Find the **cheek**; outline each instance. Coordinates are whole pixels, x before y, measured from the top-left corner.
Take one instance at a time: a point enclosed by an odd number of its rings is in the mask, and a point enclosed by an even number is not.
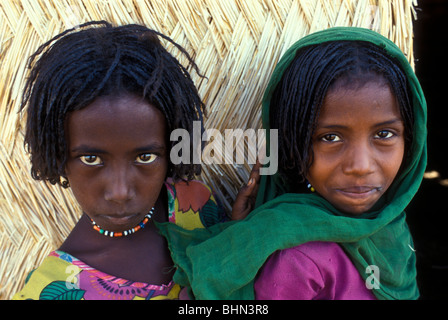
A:
[[[84,210],[98,202],[98,199],[101,188],[101,184],[99,179],[95,179],[92,174],[79,169],[77,165],[72,165],[68,164],[66,167],[66,173],[69,186],[75,198],[79,204]]]
[[[163,185],[167,177],[168,163],[165,159],[159,159],[157,165],[147,167],[143,166],[135,171],[135,190],[137,194],[142,200],[147,199],[151,201],[156,200]]]
[[[389,182],[389,186],[391,184],[396,177],[400,170],[402,166],[404,159],[404,144],[403,147],[398,147],[392,152],[382,157],[382,163],[383,173],[385,177],[385,179]]]
[[[319,155],[319,152],[314,152],[314,159],[307,173],[306,178],[310,184],[316,188],[320,186],[325,186],[331,178],[336,169],[336,165],[334,165],[338,162],[329,155],[325,156]]]
[[[160,179],[165,180],[167,176],[169,166],[167,157],[163,156],[164,157],[160,157],[159,162],[156,167],[152,168],[151,170],[153,171],[152,174],[153,175],[157,176],[159,180]]]
[[[149,169],[143,169],[141,170],[137,180],[138,182],[138,186],[140,190],[145,190],[145,193],[154,193],[155,190],[159,190],[164,183],[166,179],[168,166],[166,162],[157,166]]]
[[[379,146],[377,156],[376,158],[381,168],[381,171],[386,182],[388,186],[390,186],[400,171],[405,160],[404,158],[405,154],[405,142],[403,136],[396,137],[395,143],[383,148]]]

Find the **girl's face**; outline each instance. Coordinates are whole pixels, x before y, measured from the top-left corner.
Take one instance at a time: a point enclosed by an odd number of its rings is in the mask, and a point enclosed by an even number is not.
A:
[[[355,215],[368,211],[386,191],[392,183],[400,168],[404,154],[404,124],[400,113],[398,104],[388,85],[383,82],[369,82],[359,89],[347,89],[341,88],[330,90],[324,100],[313,138],[313,148],[314,158],[307,176],[308,180],[318,193],[343,212]]]
[[[136,226],[155,204],[165,180],[168,166],[165,117],[157,108],[136,96],[125,94],[118,96],[108,96],[100,97],[84,109],[72,112],[66,122],[68,149],[68,155],[66,167],[66,174],[74,195],[85,213],[104,229],[119,232]]]

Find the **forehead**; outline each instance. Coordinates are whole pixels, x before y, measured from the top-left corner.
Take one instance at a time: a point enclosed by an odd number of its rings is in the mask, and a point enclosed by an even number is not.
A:
[[[140,144],[146,144],[155,143],[164,144],[166,133],[165,118],[160,110],[139,97],[127,94],[118,96],[106,96],[98,98],[85,108],[74,112],[70,113],[66,122],[67,131],[70,147],[76,144],[86,144],[101,148],[109,146],[124,145],[134,146]]]
[[[369,82],[359,88],[345,88],[339,87],[328,91],[323,103],[318,121],[319,125],[329,124],[333,122],[343,123],[354,123],[359,124],[363,123],[388,121],[394,118],[402,120],[397,100],[389,86],[383,82]]]

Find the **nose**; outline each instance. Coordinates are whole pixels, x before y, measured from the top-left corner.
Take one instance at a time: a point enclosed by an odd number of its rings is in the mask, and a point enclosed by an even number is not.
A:
[[[342,169],[344,173],[348,175],[359,176],[365,176],[374,172],[375,164],[374,157],[374,153],[368,142],[362,142],[358,143],[354,143],[353,145],[349,146],[345,153],[345,160]]]
[[[127,170],[126,166],[119,166],[112,168],[106,174],[106,186],[105,190],[104,195],[105,200],[113,202],[118,204],[122,204],[134,198],[135,193],[130,172]]]

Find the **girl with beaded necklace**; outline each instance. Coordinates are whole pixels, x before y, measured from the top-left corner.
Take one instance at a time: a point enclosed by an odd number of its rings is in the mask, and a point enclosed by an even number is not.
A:
[[[177,299],[182,288],[172,280],[173,264],[166,240],[159,234],[157,225],[163,223],[175,224],[187,229],[209,227],[225,218],[208,185],[192,179],[201,171],[200,165],[182,163],[175,166],[170,160],[170,151],[174,143],[169,140],[171,131],[180,128],[185,129],[192,135],[193,121],[202,121],[204,106],[186,68],[161,46],[159,37],[171,43],[182,53],[198,73],[198,68],[185,50],[166,36],[142,26],[130,25],[115,27],[105,21],[86,23],[76,28],[65,31],[41,46],[30,58],[31,71],[24,93],[23,108],[27,105],[27,123],[25,141],[31,156],[33,178],[70,188],[83,211],[81,218],[59,249],[51,253],[36,270],[30,273],[23,289],[15,295],[15,299]]]

